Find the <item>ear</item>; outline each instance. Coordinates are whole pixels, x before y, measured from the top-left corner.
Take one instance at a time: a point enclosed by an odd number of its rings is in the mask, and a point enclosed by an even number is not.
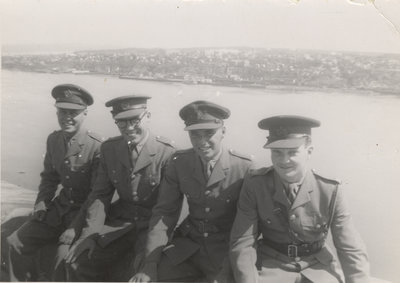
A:
[[[88,110],[89,109],[86,109],[83,111],[83,115],[86,116],[87,116]]]
[[[315,146],[312,145],[308,146],[307,151],[309,155],[311,155],[314,149],[314,147]]]
[[[146,115],[146,116],[148,119],[151,118],[151,112],[148,111]]]
[[[221,130],[223,135],[225,135],[226,131],[226,127],[224,125]]]

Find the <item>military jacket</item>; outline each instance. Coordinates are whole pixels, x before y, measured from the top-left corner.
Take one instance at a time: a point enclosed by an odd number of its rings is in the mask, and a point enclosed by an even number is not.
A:
[[[61,221],[62,216],[73,208],[79,208],[86,199],[90,191],[95,178],[100,158],[100,150],[101,138],[96,134],[87,130],[81,129],[72,137],[67,145],[62,131],[56,131],[49,135],[47,141],[47,148],[44,160],[44,169],[41,174],[41,181],[37,198],[35,203],[34,210],[49,210],[45,220],[51,224],[58,225]],[[58,196],[54,199],[59,184],[61,184],[62,188]]]
[[[164,249],[167,255],[177,264],[190,256],[199,249],[200,245],[209,252],[211,262],[220,265],[223,258],[228,255],[228,242],[230,229],[236,213],[236,206],[244,176],[253,162],[250,158],[239,154],[232,150],[223,150],[222,155],[215,165],[211,175],[208,179],[205,177],[203,163],[193,149],[175,153],[161,186],[159,198],[157,204],[153,210],[153,215],[150,222],[149,232],[146,249],[146,262],[157,262],[160,258],[162,250],[168,242],[169,237],[174,229],[180,216],[184,196],[186,196],[189,214],[181,224],[169,246]]]
[[[311,171],[307,173],[295,199],[291,205],[284,191],[283,185],[273,167],[256,170],[248,175],[245,180],[238,205],[238,212],[231,233],[231,248],[230,255],[236,282],[257,282],[256,257],[256,241],[261,233],[263,238],[278,243],[290,244],[296,242],[312,243],[319,241],[324,241],[330,228],[339,259],[345,275],[345,282],[357,283],[368,282],[369,266],[365,247],[353,225],[338,182],[322,177]],[[338,270],[330,270],[337,268],[334,256],[326,244],[314,257],[335,275]],[[261,258],[269,255],[260,253]],[[262,243],[258,248],[263,250]],[[326,281],[316,280],[322,282]]]
[[[146,229],[151,215],[151,210],[157,200],[158,191],[159,185],[171,156],[175,151],[171,141],[165,138],[149,134],[147,141],[140,152],[134,167],[132,165],[128,145],[122,136],[115,137],[104,142],[101,147],[101,159],[96,181],[95,180],[94,188],[88,200],[88,206],[86,215],[85,226],[82,231],[81,238],[85,238],[94,234],[99,235],[98,243],[104,246],[123,235],[135,226],[140,226]],[[115,191],[118,196],[118,200],[112,202]]]

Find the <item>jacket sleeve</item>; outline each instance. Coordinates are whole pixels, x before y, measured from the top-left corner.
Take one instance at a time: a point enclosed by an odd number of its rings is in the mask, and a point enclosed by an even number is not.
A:
[[[236,216],[231,233],[230,246],[230,259],[236,283],[257,282],[258,273],[256,267],[256,261],[257,257],[256,252],[256,240],[258,236],[258,218],[256,198],[257,197],[252,189],[248,177],[246,177],[244,181],[238,203],[238,207]]]
[[[86,215],[85,219],[84,224],[80,238],[82,239],[98,233],[100,232],[105,222],[106,216],[108,212],[112,199],[115,189],[107,174],[107,167],[105,159],[103,149],[100,158],[100,163],[98,166],[97,173],[94,173],[95,181],[91,191],[85,204],[86,211]]]
[[[52,164],[52,160],[51,135],[47,138],[46,148],[46,152],[44,160],[44,169],[41,173],[41,182],[40,182],[38,195],[34,207],[34,211],[44,210],[48,209],[50,203],[55,195],[57,188],[61,181],[61,179],[58,173],[55,168],[54,164]]]
[[[341,188],[338,188],[337,199],[331,226],[333,241],[336,248],[339,259],[342,266],[345,277],[345,283],[362,283],[369,282],[369,265],[368,258],[365,246],[358,232],[354,226],[349,212],[345,202]]]
[[[175,162],[172,160],[168,166],[164,177],[161,184],[157,203],[152,211],[152,216],[149,225],[149,231],[145,251],[146,258],[144,263],[159,262],[161,255],[163,249],[168,242],[169,237],[176,225],[180,215],[183,201],[183,195],[180,191],[178,178],[176,170],[177,170]]]

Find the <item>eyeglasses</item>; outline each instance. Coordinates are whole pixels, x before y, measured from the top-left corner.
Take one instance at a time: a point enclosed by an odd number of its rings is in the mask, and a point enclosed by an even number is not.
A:
[[[129,119],[125,119],[115,120],[115,124],[121,129],[128,127],[128,125],[131,125],[136,128],[137,127],[138,127],[147,113],[145,110],[139,117],[140,118]]]

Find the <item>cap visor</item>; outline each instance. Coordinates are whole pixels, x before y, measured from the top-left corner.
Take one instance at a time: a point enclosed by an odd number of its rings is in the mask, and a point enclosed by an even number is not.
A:
[[[116,119],[129,119],[137,117],[144,112],[144,109],[132,109],[134,110],[130,110],[122,112],[121,112],[117,114],[112,118]]]
[[[186,131],[196,130],[205,129],[216,129],[221,127],[222,125],[223,124],[209,123],[203,123],[199,124],[195,124],[188,126],[183,129]]]
[[[302,138],[290,139],[278,140],[265,145],[264,148],[297,148],[304,144],[305,139],[304,137]]]
[[[78,110],[85,109],[86,107],[82,105],[72,103],[62,102],[58,102],[60,103],[55,103],[55,105],[57,108],[70,109]]]

